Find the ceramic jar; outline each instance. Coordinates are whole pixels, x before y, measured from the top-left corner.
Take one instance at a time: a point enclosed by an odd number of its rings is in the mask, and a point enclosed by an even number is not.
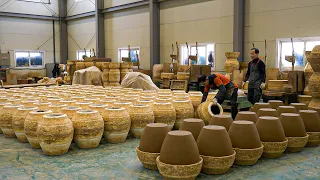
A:
[[[224,66],[226,73],[228,73],[230,75],[232,74],[234,70],[239,70],[240,65],[238,60],[236,59],[240,56],[240,52],[226,52],[225,55],[227,59],[226,60]]]
[[[176,113],[176,120],[174,125],[174,129],[179,129],[184,119],[193,118],[194,116],[194,110],[192,104],[189,100],[173,100],[172,104],[175,109]]]
[[[72,120],[72,118],[76,115],[77,111],[82,110],[82,109],[81,107],[73,106],[70,106],[62,108],[62,113],[67,115],[70,120]]]
[[[12,123],[13,130],[16,136],[20,142],[27,143],[28,141],[24,131],[24,123],[26,118],[31,111],[35,111],[39,108],[35,107],[22,107],[18,108],[16,112],[15,112],[13,116]]]
[[[320,60],[320,46],[318,45],[314,47],[310,55],[310,56],[307,57],[310,64],[313,70],[313,74],[311,76],[309,80],[309,90],[310,94],[312,97],[313,98],[308,107],[310,108],[308,109],[316,110],[319,114],[320,112],[320,70],[319,66]]]
[[[194,111],[196,111],[198,107],[201,103],[202,99],[202,95],[203,97],[202,93],[198,94],[189,94],[189,97],[194,109]]]
[[[5,137],[10,138],[15,138],[16,136],[13,129],[12,124],[13,117],[14,115],[18,110],[18,108],[22,107],[22,105],[5,105],[2,109],[2,110],[0,114],[0,127]]]
[[[118,69],[110,69],[109,72],[109,80],[110,84],[109,85],[113,86],[120,85],[120,82],[119,84],[121,77],[120,70]]]
[[[3,109],[4,106],[9,105],[12,103],[4,102],[0,102],[0,116],[2,112],[3,113],[2,109]],[[2,134],[1,125],[0,123],[0,134]],[[1,120],[1,116],[0,119]],[[2,121],[0,121],[0,122],[1,122]]]
[[[210,125],[214,125],[226,127],[224,128],[228,131],[230,127],[233,122],[233,120],[231,116],[229,115],[215,115],[210,119],[209,124]]]
[[[258,113],[259,109],[264,108],[272,108],[270,104],[268,103],[255,103],[252,109],[253,112]]]
[[[147,105],[151,106],[149,107],[152,108],[154,103],[154,101],[152,100],[137,100],[137,104]]]
[[[289,105],[295,107],[296,111],[299,112],[301,110],[308,110],[308,108],[306,104],[302,103],[292,103]]]
[[[309,136],[308,143],[307,141],[307,146],[316,146],[320,145],[320,118],[319,114],[315,111],[311,110],[300,110],[299,113],[304,123],[307,133]]]
[[[106,108],[110,107],[106,104],[93,104],[89,106],[89,109],[93,110],[97,110],[100,114],[101,116],[103,112]]]
[[[220,104],[209,101],[204,101],[206,102],[201,103],[198,108],[197,111],[197,115],[198,115],[200,119],[204,120],[204,121],[206,125],[209,124],[210,119],[215,115],[222,115],[223,113],[223,109]]]
[[[240,111],[242,112],[238,112],[237,117],[236,115],[235,121],[241,120],[250,121],[254,123],[256,123],[256,122],[258,119],[258,117],[256,113],[251,111]]]
[[[54,113],[62,113],[62,109],[68,106],[65,104],[52,104],[47,107]]]
[[[157,103],[157,102],[153,105],[152,109],[154,113],[155,119],[155,123],[162,123],[167,124],[170,130],[172,130],[175,122],[176,120],[176,113],[175,109],[170,102],[161,102]]]
[[[268,102],[270,105],[272,109],[276,109],[277,110],[279,106],[284,106],[284,103],[282,101],[278,100],[269,100]]]
[[[197,139],[199,135],[200,132],[205,125],[203,121],[204,120],[198,119],[184,119],[179,129],[180,130],[187,131],[191,132],[195,140],[197,141]]]
[[[39,110],[49,110],[49,105],[53,104],[50,102],[37,102],[33,104],[35,106],[39,108]]]
[[[296,111],[295,107],[291,106],[279,106],[277,110],[279,116],[283,113],[297,113],[297,109]]]
[[[78,101],[74,100],[63,100],[59,102],[62,104],[66,104],[68,106],[75,106],[75,103]]]
[[[258,114],[258,117],[264,116],[279,117],[276,109],[266,108],[263,108],[259,109],[257,116]]]
[[[121,108],[122,107],[126,109],[127,111],[132,104],[132,102],[126,102],[122,101],[120,102],[114,102],[113,107]]]

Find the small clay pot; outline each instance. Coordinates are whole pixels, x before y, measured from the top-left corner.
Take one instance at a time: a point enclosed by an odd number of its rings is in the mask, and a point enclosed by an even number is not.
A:
[[[320,145],[320,117],[317,111],[309,110],[300,110],[299,113],[301,117],[304,122],[305,127],[308,135],[309,135],[309,140],[308,138],[307,146],[316,146]]]
[[[270,104],[268,103],[255,103],[252,109],[253,112],[258,113],[259,109],[264,108],[272,108]]]
[[[279,106],[277,110],[279,116],[283,113],[297,113],[297,109],[296,111],[295,107],[291,106]]]
[[[198,119],[184,119],[182,123],[179,130],[182,130],[191,132],[195,140],[197,141],[197,139],[202,129],[205,125],[203,121],[204,120]]]
[[[258,111],[258,115],[257,113],[258,117],[266,116],[277,117],[278,117],[278,114],[276,109],[266,108],[262,108]]]
[[[256,122],[258,119],[258,117],[256,113],[251,111],[241,111],[243,112],[238,112],[237,117],[236,115],[235,121],[241,120],[250,121],[254,123],[256,123]]]
[[[284,106],[284,103],[282,101],[278,100],[269,100],[268,102],[271,106],[272,109],[276,109],[277,110],[279,106]]]
[[[225,127],[227,131],[228,131],[230,127],[233,122],[232,117],[228,115],[212,115],[214,116],[210,119],[209,124],[210,125],[214,125],[221,126]]]
[[[308,108],[306,104],[302,103],[292,103],[289,105],[295,107],[297,112],[299,112],[301,110],[308,110]]]

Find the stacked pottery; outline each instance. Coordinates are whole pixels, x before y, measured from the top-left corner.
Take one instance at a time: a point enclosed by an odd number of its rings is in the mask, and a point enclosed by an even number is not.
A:
[[[31,111],[34,111],[38,109],[37,107],[20,107],[20,109],[19,107],[14,115],[13,114],[12,125],[13,129],[16,136],[20,142],[27,143],[28,141],[24,131],[24,123],[27,116]]]
[[[306,133],[306,129],[305,128],[304,123],[299,114],[291,113],[282,113],[280,116],[280,120],[282,124],[285,134],[288,140],[288,145],[287,150],[290,152],[298,152],[302,150],[303,148],[307,143],[309,135]]]
[[[103,62],[102,65],[103,72],[102,77],[103,85],[105,86],[109,85],[109,62]]]
[[[320,70],[319,66],[320,60],[320,46],[318,45],[314,47],[310,55],[310,56],[306,57],[308,58],[308,62],[310,63],[314,73],[311,76],[309,80],[309,90],[311,97],[312,95],[312,100],[309,105],[308,108],[317,111],[319,114],[320,112]]]
[[[154,123],[155,119],[154,114],[150,106],[148,105],[143,105],[137,104],[139,105],[132,105],[128,108],[128,112],[130,116],[131,122],[131,126],[130,131],[133,135],[134,137],[139,138],[140,138],[143,133],[145,128],[147,124]]]
[[[231,77],[231,73],[232,74],[234,70],[239,70],[240,65],[238,60],[236,59],[240,56],[240,52],[226,52],[225,55],[227,59],[226,60],[224,66],[226,72],[229,77]]]
[[[316,146],[320,145],[320,118],[319,114],[315,111],[311,110],[300,110],[299,113],[304,123],[307,133],[309,136],[308,143],[307,141],[307,146]]]
[[[295,107],[291,106],[279,106],[277,110],[279,116],[283,113],[297,113],[297,109],[296,111]]]
[[[268,102],[270,105],[272,109],[278,109],[279,106],[284,106],[284,103],[282,101],[278,100],[269,100]]]
[[[120,66],[121,69],[120,74],[120,80],[121,82],[129,71],[129,63],[125,62],[122,62]]]
[[[70,107],[66,107],[62,108],[62,113],[67,115],[69,119],[73,120],[71,119],[76,115],[77,111],[82,110],[82,109],[81,107],[73,106],[68,106]]]
[[[125,141],[129,132],[131,124],[130,116],[129,115],[125,108],[119,107],[121,108],[111,107],[110,107],[105,109],[106,110],[102,112],[102,116],[104,121],[104,133],[103,135],[106,141],[110,143],[120,143]]]
[[[235,121],[242,120],[250,121],[254,123],[256,123],[256,122],[258,119],[258,117],[256,113],[251,111],[240,111],[242,112],[238,112],[237,117],[236,115]]]
[[[262,108],[260,109],[259,110],[257,116],[259,117],[264,116],[279,117],[279,116],[276,109],[266,108]]]
[[[3,112],[3,110],[2,110],[4,106],[9,105],[10,105],[10,103],[4,102],[0,102],[0,116]],[[0,134],[2,134],[1,125],[1,124],[0,125]],[[1,123],[1,117],[0,118],[0,123]]]
[[[308,108],[306,104],[302,103],[292,103],[289,105],[295,107],[296,111],[299,112],[301,110],[308,110]]]
[[[225,128],[221,126],[210,125],[204,127],[201,131],[197,141],[198,148],[200,154],[203,159],[203,163],[202,172],[206,174],[223,174],[227,172],[234,162],[236,153],[232,148],[232,144],[230,139],[228,133]]]
[[[155,119],[154,123],[162,123],[167,124],[170,130],[172,130],[176,120],[176,113],[175,109],[170,102],[157,102],[153,105],[152,109],[154,113]]]
[[[18,108],[23,107],[20,105],[5,105],[2,110],[0,116],[0,127],[5,137],[10,138],[15,138],[16,136],[13,129],[12,124],[13,117],[14,115],[18,110]]]
[[[202,129],[205,125],[203,121],[204,120],[198,119],[184,119],[181,125],[179,130],[187,131],[191,132],[195,140],[197,141],[197,139]]]
[[[158,156],[156,160],[158,169],[159,169],[161,175],[166,179],[194,179],[200,172],[203,164],[203,160],[200,156],[197,144],[192,135],[191,132],[185,131],[172,131],[167,133],[160,151],[160,156]]]
[[[190,102],[191,100],[194,110],[195,111],[196,111],[198,107],[201,103],[202,99],[202,94],[189,94]]]
[[[103,132],[104,132],[104,122],[99,112],[95,110],[79,110],[75,115],[72,120],[75,132],[74,135],[74,139],[76,143],[79,148],[96,148],[99,144],[101,140]]]
[[[145,168],[153,170],[157,170],[156,158],[160,155],[160,151],[164,140],[166,136],[169,131],[169,129],[167,125],[162,123],[155,123],[151,124],[148,124],[144,130],[144,132],[141,137],[139,147],[136,148],[137,155],[139,159],[142,163]]]
[[[179,129],[184,119],[193,118],[194,116],[194,110],[191,102],[189,101],[191,100],[173,100],[172,104],[175,109],[176,113],[176,120],[174,126],[175,129]]]
[[[220,104],[209,101],[204,101],[206,102],[201,103],[198,108],[197,111],[197,115],[198,115],[200,119],[204,120],[204,121],[206,125],[209,124],[210,119],[215,115],[222,115],[223,113],[223,109]]]
[[[48,114],[43,116],[43,118],[39,121],[37,129],[37,134],[38,140],[43,151],[45,155],[53,156],[65,154],[68,150],[72,141],[74,133],[74,129],[71,120],[64,114]]]
[[[256,127],[253,122],[247,121],[234,121],[230,128],[228,132],[231,140],[234,151],[236,151],[236,155],[235,162],[236,165],[252,165],[256,163],[261,156],[263,152],[263,146],[261,143],[260,139],[259,134]]]
[[[272,108],[270,104],[268,103],[255,103],[252,109],[253,112],[258,113],[259,109],[264,108]]]
[[[313,70],[310,63],[308,62],[306,65],[304,70],[305,84],[306,85],[304,90],[303,94],[308,95],[310,94],[309,89],[309,80],[313,73]],[[308,61],[309,58],[310,60],[311,51],[305,51],[305,55]]]
[[[230,127],[233,122],[233,120],[231,116],[229,115],[215,115],[210,119],[209,124],[210,125],[223,126],[228,131]]]
[[[110,62],[109,65],[109,85],[112,86],[120,86],[120,71],[119,67],[120,69],[120,63],[118,62]]]
[[[260,136],[260,138],[264,147],[263,153],[262,156],[266,158],[277,158],[281,156],[287,147],[288,141],[289,140],[285,137],[285,133],[281,123],[278,117],[264,116],[260,117],[259,116],[258,122],[257,120],[256,126]]]

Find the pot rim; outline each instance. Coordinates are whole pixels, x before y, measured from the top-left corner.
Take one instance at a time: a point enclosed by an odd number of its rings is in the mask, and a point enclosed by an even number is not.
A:
[[[78,110],[77,113],[80,114],[94,114],[99,112],[96,110]]]
[[[208,112],[211,117],[215,116],[214,115],[211,110],[211,107],[214,105],[218,106],[218,107],[220,111],[220,115],[224,114],[223,113],[223,109],[222,106],[218,103],[210,102],[207,108]]]
[[[307,135],[302,137],[286,137],[289,141],[289,138],[292,139],[302,139],[310,137],[309,136],[307,132],[306,133]]]
[[[201,157],[208,158],[213,158],[220,159],[229,158],[236,155],[236,151],[234,150],[233,149],[233,154],[232,155],[224,156],[217,157],[215,156],[208,156],[202,155],[200,154]]]
[[[106,110],[117,111],[122,111],[126,109],[123,107],[107,107]]]
[[[108,107],[108,105],[106,104],[93,104],[89,105],[89,107]]]
[[[64,110],[81,110],[82,108],[78,106],[70,106],[62,108]]]
[[[50,110],[43,110],[39,109],[35,111],[31,111],[30,113],[33,114],[49,114],[53,112]]]
[[[160,152],[158,153],[154,153],[142,151],[139,149],[139,145],[137,148],[136,146],[136,151],[138,151],[142,153],[146,153],[154,155],[159,155],[160,157]]]
[[[39,108],[37,107],[21,107],[17,109],[20,111],[31,111],[36,110]]]
[[[58,113],[50,113],[52,114],[47,114],[42,117],[50,119],[59,118],[64,118],[68,116],[66,114]]]

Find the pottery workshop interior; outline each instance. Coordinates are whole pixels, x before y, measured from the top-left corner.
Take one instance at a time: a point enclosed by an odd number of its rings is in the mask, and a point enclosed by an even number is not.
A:
[[[279,180],[290,179],[320,179],[320,0],[0,0],[0,180],[55,179],[85,179],[146,180],[160,179],[177,180],[208,179],[275,179]]]

